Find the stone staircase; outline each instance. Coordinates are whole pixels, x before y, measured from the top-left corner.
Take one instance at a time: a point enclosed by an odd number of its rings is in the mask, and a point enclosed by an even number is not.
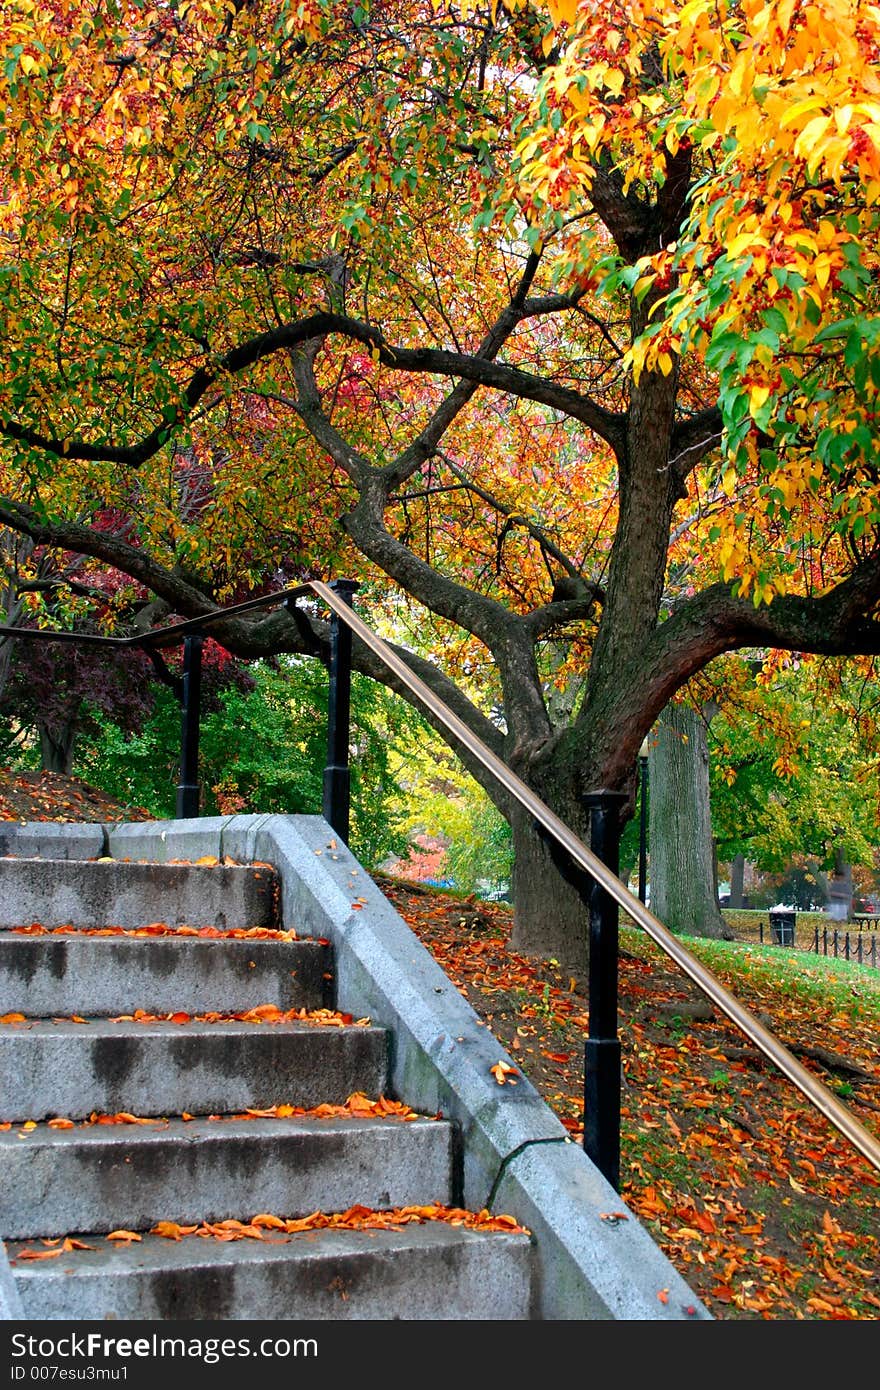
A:
[[[709,1316],[636,1222],[618,1247],[619,1271],[609,1270],[601,1246],[615,1230],[599,1219],[584,1249],[566,1249],[576,1225],[548,1176],[560,1160],[590,1169],[580,1202],[620,1210],[620,1203],[522,1077],[501,1096],[489,1066],[506,1056],[321,818],[241,817],[234,821],[109,827],[23,827],[0,834],[0,1224],[12,1278],[10,1316],[31,1320],[502,1319],[629,1316],[691,1319]],[[514,1171],[522,1156],[535,1165],[544,1211]],[[364,962],[378,948],[409,959],[392,963]],[[477,1069],[487,1097],[467,1096]],[[645,1278],[665,1299],[641,1297]]]

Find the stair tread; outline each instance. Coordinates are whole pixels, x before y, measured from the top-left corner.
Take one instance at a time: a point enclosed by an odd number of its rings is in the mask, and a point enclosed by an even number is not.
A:
[[[102,925],[78,926],[71,923],[45,927],[39,922],[23,922],[0,926],[0,943],[27,941],[42,943],[73,942],[104,942],[117,945],[122,942],[153,943],[157,941],[216,947],[217,941],[255,943],[278,947],[327,944],[325,939],[306,935],[298,936],[294,930],[260,926],[223,928],[175,926],[159,922],[147,926],[123,927],[108,921]]]
[[[310,1116],[276,1118],[156,1119],[147,1123],[90,1124],[57,1129],[44,1124],[0,1133],[0,1165],[7,1181],[0,1188],[0,1230],[15,1239],[57,1238],[71,1229],[105,1234],[117,1228],[149,1229],[161,1220],[183,1223],[229,1219],[280,1208],[298,1219],[320,1208],[347,1209],[356,1203],[379,1208],[450,1200],[452,1177],[452,1125],[429,1117],[403,1120],[382,1115]]]
[[[64,1276],[76,1265],[86,1274],[229,1263],[242,1259],[258,1261],[286,1258],[312,1253],[335,1255],[348,1246],[355,1252],[378,1245],[446,1246],[488,1240],[529,1245],[530,1234],[523,1230],[485,1230],[444,1220],[404,1220],[395,1225],[392,1213],[377,1212],[380,1219],[387,1217],[389,1224],[315,1227],[290,1234],[265,1226],[262,1239],[246,1236],[233,1239],[194,1233],[175,1239],[147,1231],[129,1233],[137,1239],[110,1239],[88,1233],[69,1233],[67,1239],[91,1248],[64,1251],[59,1255],[37,1259],[21,1258],[23,1252],[43,1253],[53,1248],[32,1240],[7,1242],[7,1248],[16,1276]]]
[[[136,1122],[124,1121],[107,1123],[82,1121],[69,1128],[57,1128],[45,1121],[38,1122],[25,1132],[28,1148],[47,1143],[60,1147],[82,1144],[111,1147],[174,1141],[196,1141],[221,1142],[226,1139],[285,1137],[290,1134],[354,1133],[368,1129],[404,1127],[450,1129],[451,1123],[441,1117],[421,1115],[406,1119],[383,1115],[337,1115],[245,1116],[234,1114],[219,1114],[186,1120],[171,1116],[137,1117]],[[0,1131],[0,1153],[6,1147],[19,1147],[22,1142],[23,1122],[16,1122],[10,1129]]]
[[[158,1018],[140,1021],[128,1018],[81,1015],[82,1022],[68,1017],[25,1017],[14,1021],[0,1021],[0,1037],[27,1034],[34,1037],[68,1036],[86,1038],[102,1033],[138,1037],[163,1036],[179,1034],[229,1032],[245,1035],[261,1034],[270,1030],[274,1034],[310,1034],[383,1033],[388,1031],[379,1025],[354,1021],[339,1024],[301,1018],[266,1021],[232,1018],[203,1019],[197,1016],[176,1022],[169,1018]]]
[[[264,1239],[221,1240],[188,1236],[176,1241],[148,1233],[132,1244],[83,1239],[95,1249],[64,1251],[60,1256],[37,1260],[21,1259],[22,1249],[34,1249],[33,1244],[9,1243],[9,1255],[26,1316],[46,1320],[153,1319],[157,1320],[332,1319],[526,1319],[531,1315],[530,1236],[520,1231],[480,1231],[429,1220],[392,1229],[319,1229],[286,1236],[268,1230]]]

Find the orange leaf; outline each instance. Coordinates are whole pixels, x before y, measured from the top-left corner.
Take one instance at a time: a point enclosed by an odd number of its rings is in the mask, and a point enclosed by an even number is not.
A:
[[[152,1229],[152,1233],[162,1237],[176,1240],[180,1240],[181,1236],[192,1234],[198,1229],[197,1225],[182,1226],[176,1223],[167,1221],[159,1221]]]
[[[500,1061],[489,1068],[490,1072],[495,1078],[499,1085],[505,1084],[509,1078],[515,1078],[517,1073],[515,1068],[506,1063]],[[511,1084],[516,1084],[516,1080],[511,1080]]]
[[[258,1020],[279,1020],[282,1016],[282,1011],[275,1005],[267,1003],[253,1008],[240,1016],[243,1021]]]
[[[106,1239],[111,1240],[134,1242],[141,1242],[142,1236],[135,1232],[121,1229],[112,1232],[107,1235]]]
[[[660,1302],[665,1305],[668,1304],[669,1296],[669,1290],[666,1288],[659,1290],[657,1296]]]
[[[58,1257],[62,1252],[60,1246],[58,1249],[38,1251],[27,1248],[23,1249],[14,1258],[17,1260],[40,1260]]]
[[[169,1016],[169,1021],[178,1024],[184,1024],[191,1021],[191,1017],[188,1013],[180,1011],[182,1012],[176,1012]]]

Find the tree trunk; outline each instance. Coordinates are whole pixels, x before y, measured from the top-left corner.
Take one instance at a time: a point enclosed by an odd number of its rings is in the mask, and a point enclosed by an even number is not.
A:
[[[512,885],[514,914],[511,948],[523,954],[555,959],[563,968],[573,973],[583,975],[588,967],[589,906],[578,889],[561,875],[546,841],[540,834],[533,816],[516,806],[510,814],[514,860]],[[570,815],[562,815],[573,831],[589,846],[589,832],[572,822]],[[584,885],[589,892],[589,881]]]
[[[709,798],[708,749],[704,722],[689,706],[669,704],[658,721],[649,756],[651,794],[649,812],[650,910],[671,929],[682,934],[730,939],[734,936],[721,915],[714,888],[713,853]]]
[[[69,775],[72,767],[76,730],[75,721],[69,721],[59,728],[40,727],[41,764],[42,770],[60,774]]]
[[[729,904],[730,908],[742,909],[743,903],[745,860],[744,854],[740,853],[735,856],[731,863],[730,884],[730,895]]]

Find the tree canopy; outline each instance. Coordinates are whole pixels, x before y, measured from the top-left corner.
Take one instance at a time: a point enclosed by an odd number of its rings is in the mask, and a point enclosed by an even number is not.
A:
[[[846,655],[880,648],[876,428],[878,390],[877,223],[880,192],[880,10],[862,0],[634,0],[499,4],[261,0],[99,4],[14,0],[1,11],[0,302],[6,349],[0,368],[0,522],[42,546],[86,556],[129,577],[126,604],[153,598],[186,617],[208,612],[230,595],[296,575],[358,572],[374,611],[405,620],[404,594],[428,611],[436,649],[408,655],[420,675],[569,822],[583,830],[582,794],[603,787],[632,792],[638,745],[670,698],[720,653],[746,647]],[[583,964],[583,910],[528,821],[472,760],[466,762],[513,826],[518,945]],[[323,649],[325,628],[279,613],[218,624],[216,637],[242,656]],[[358,648],[360,669],[380,675],[373,658]]]

